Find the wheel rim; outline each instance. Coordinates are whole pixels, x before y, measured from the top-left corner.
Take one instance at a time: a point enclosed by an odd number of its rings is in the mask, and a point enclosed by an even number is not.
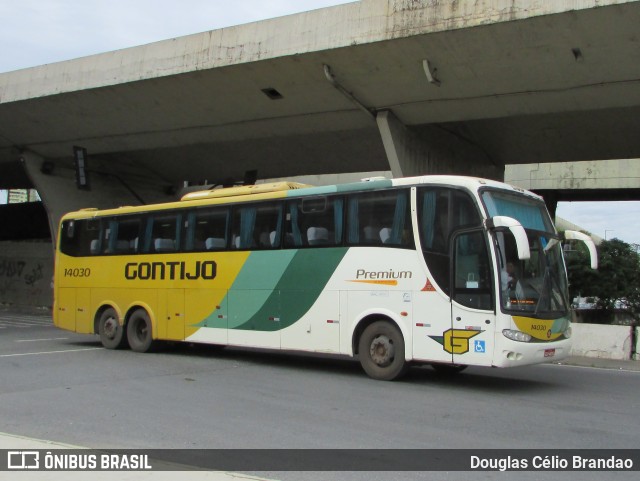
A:
[[[392,339],[384,335],[380,335],[373,339],[369,350],[372,361],[377,365],[381,367],[389,366],[393,361],[395,357],[395,348]]]
[[[138,341],[143,342],[146,340],[148,329],[147,323],[143,320],[138,320],[135,325],[135,331],[134,329],[135,335]]]
[[[117,321],[114,317],[110,317],[105,320],[103,330],[104,334],[108,339],[112,340],[116,337],[118,330],[119,325]]]

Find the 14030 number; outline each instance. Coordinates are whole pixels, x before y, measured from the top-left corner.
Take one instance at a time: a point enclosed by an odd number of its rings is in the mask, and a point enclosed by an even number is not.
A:
[[[64,270],[64,276],[67,277],[89,277],[91,274],[91,269],[89,268],[69,268]]]

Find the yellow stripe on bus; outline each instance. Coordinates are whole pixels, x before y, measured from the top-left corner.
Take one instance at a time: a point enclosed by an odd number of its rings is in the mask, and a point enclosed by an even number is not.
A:
[[[397,286],[398,284],[397,280],[350,280],[347,282],[358,283],[362,283],[378,285]]]

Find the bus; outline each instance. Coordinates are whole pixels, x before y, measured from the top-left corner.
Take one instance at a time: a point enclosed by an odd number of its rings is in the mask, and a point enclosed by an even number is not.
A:
[[[541,196],[492,180],[454,176],[422,176],[396,179],[374,178],[340,185],[316,186],[287,182],[228,187],[189,193],[176,202],[102,210],[84,209],[64,215],[59,226],[54,281],[54,325],[65,330],[98,335],[104,348],[149,352],[159,340],[333,354],[358,358],[364,371],[374,379],[392,380],[402,375],[410,364],[430,364],[442,371],[456,372],[467,366],[519,366],[566,358],[571,348],[570,300],[562,244]],[[593,242],[584,234],[567,230],[565,238],[586,242],[592,257],[592,268],[597,264]]]

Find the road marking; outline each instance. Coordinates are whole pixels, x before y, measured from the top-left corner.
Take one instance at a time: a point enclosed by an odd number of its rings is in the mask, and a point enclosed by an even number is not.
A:
[[[52,351],[39,352],[31,353],[26,353],[8,354],[0,355],[0,358],[15,357],[21,356],[40,355],[54,354],[58,353],[79,352],[84,351],[101,350],[105,348],[99,347],[97,348],[88,348],[68,350]]]
[[[13,328],[22,328],[20,329],[39,327],[53,327],[53,323],[50,316],[41,315],[43,316],[36,315],[12,314],[0,313],[0,329]]]
[[[21,320],[4,320],[0,319],[0,323],[5,326],[12,327],[22,327],[45,326],[53,326],[53,324],[48,322],[40,322]]]
[[[16,340],[13,342],[32,342],[49,341],[62,340],[66,340],[70,338],[64,337],[59,337],[61,338],[57,338],[37,339],[28,339]]]

